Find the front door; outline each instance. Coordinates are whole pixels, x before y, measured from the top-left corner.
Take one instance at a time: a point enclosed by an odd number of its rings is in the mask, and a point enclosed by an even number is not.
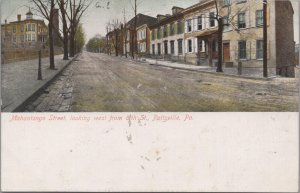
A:
[[[230,43],[224,43],[223,46],[223,62],[229,62],[230,60]]]

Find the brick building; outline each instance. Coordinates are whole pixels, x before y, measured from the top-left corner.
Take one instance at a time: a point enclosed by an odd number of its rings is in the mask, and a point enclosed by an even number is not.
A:
[[[2,37],[1,37],[3,49],[16,48],[33,48],[40,47],[46,44],[46,43],[48,39],[48,29],[46,25],[43,20],[34,19],[32,14],[30,10],[26,15],[26,19],[22,20],[21,15],[17,15],[17,21],[14,21],[9,23],[8,24],[6,20],[4,25],[3,23],[1,26],[2,33]]]
[[[142,14],[138,14],[136,17],[136,30],[135,27],[135,17],[130,20],[130,21],[126,23],[126,40],[124,43],[124,55],[126,51],[128,55],[129,54],[132,55],[132,53],[139,53],[139,48],[143,48],[146,42],[148,45],[145,46],[145,50],[142,51],[141,54],[144,55],[148,53],[149,51],[150,35],[149,30],[149,26],[157,22],[157,19],[153,17],[146,15]]]
[[[157,15],[158,22],[150,27],[151,31],[151,54],[157,58],[162,58],[174,60],[184,60],[185,53],[184,38],[184,29],[183,8],[177,7],[172,7],[172,15],[166,14],[168,15]]]
[[[174,59],[183,60],[187,63],[199,65],[212,66],[216,66],[218,55],[218,22],[214,18],[218,12],[224,23],[223,38],[223,50],[222,54],[225,67],[237,67],[239,63],[245,68],[262,69],[263,65],[263,1],[245,0],[219,0],[217,8],[214,0],[200,0],[202,1],[185,9],[180,8],[172,10],[173,15],[158,15],[159,21],[150,27],[151,31],[151,38],[150,53],[156,57],[160,57]],[[282,76],[294,76],[294,66],[295,50],[293,17],[294,11],[290,0],[273,1],[269,0],[267,5],[268,55],[268,69],[272,72]],[[174,32],[179,27],[175,27],[180,21],[184,24],[184,30],[182,33]]]
[[[240,61],[244,67],[253,68],[262,68],[263,64],[263,6],[262,2],[247,0],[238,0],[234,1],[227,0],[225,5],[221,6],[231,6],[230,13],[228,13],[228,9],[221,10],[221,14],[225,15],[229,21],[230,19],[229,25],[225,27],[223,35],[223,59],[225,64],[237,66]],[[283,0],[281,1],[268,1],[267,12],[268,50],[267,49],[269,71],[273,71],[282,76],[293,76],[294,72],[293,61],[295,49],[294,35],[293,16],[294,12],[290,0]]]

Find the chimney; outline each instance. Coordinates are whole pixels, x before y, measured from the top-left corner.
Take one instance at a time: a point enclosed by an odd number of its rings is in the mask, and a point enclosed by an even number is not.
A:
[[[178,7],[174,6],[172,9],[172,14],[174,15],[179,13],[183,11],[185,9]]]
[[[157,15],[157,16],[158,21],[162,21],[161,20],[166,18],[168,16],[163,15],[159,15],[161,14]]]
[[[5,19],[5,24],[7,24],[7,19]]]
[[[21,21],[21,15],[19,13],[17,16],[18,21]]]

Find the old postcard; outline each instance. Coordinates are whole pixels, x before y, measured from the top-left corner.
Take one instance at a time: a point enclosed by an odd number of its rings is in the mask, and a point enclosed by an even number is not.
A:
[[[299,177],[299,0],[97,0],[0,0],[1,46],[1,191],[89,191],[186,191],[209,192],[298,192]]]

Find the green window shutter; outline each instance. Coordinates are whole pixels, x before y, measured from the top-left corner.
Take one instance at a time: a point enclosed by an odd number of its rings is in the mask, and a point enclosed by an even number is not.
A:
[[[163,28],[161,28],[160,31],[160,38],[163,38]]]
[[[174,34],[177,34],[178,32],[177,28],[178,26],[176,21],[174,24]]]
[[[168,25],[167,30],[167,36],[170,36],[171,30],[171,25]]]

